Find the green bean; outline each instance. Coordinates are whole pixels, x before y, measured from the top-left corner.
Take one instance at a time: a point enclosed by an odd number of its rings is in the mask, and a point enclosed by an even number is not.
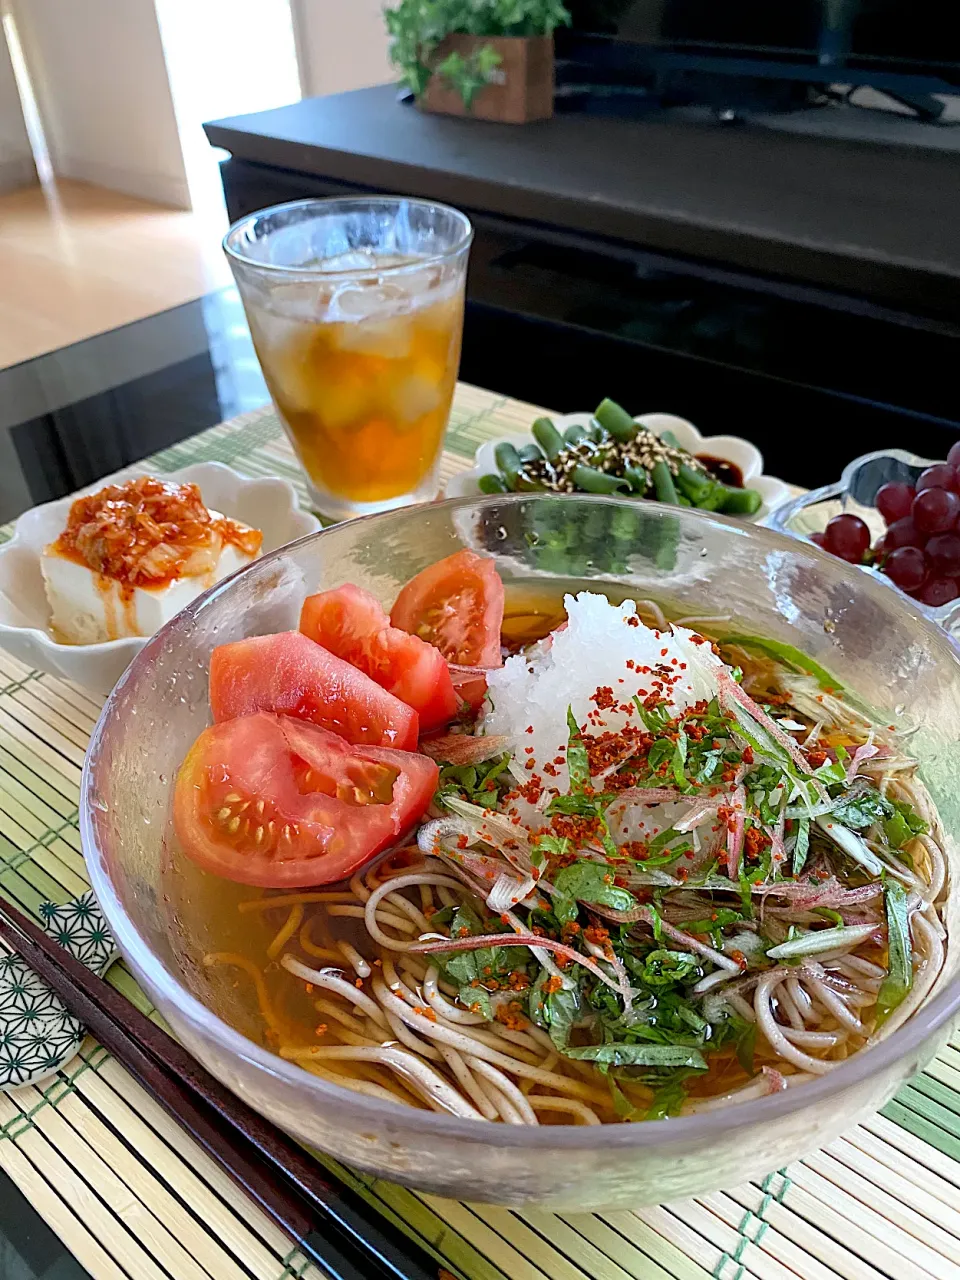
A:
[[[587,429],[587,438],[594,443],[601,443],[605,437],[604,429],[595,420]]]
[[[690,508],[693,508],[696,504],[682,493],[678,493],[676,501],[679,506]]]
[[[604,399],[598,407],[594,415],[597,421],[615,440],[625,443],[632,441],[637,435],[639,431],[639,426],[633,419],[621,406],[609,399]]]
[[[571,445],[576,445],[589,437],[589,429],[588,425],[580,423],[576,423],[567,427],[563,433],[563,438],[566,444]]]
[[[492,473],[481,476],[478,480],[477,483],[481,493],[488,494],[495,494],[508,492],[507,486],[504,480],[499,474]]]
[[[612,518],[610,526],[610,535],[614,540],[632,542],[637,538],[637,514],[634,508],[626,505],[622,505],[615,508],[612,513]]]
[[[663,461],[658,461],[655,465],[652,472],[652,480],[656,498],[660,502],[678,506],[676,489],[668,465]]]
[[[662,432],[659,438],[666,445],[672,448],[679,449],[683,448],[676,436],[672,431],[668,429]]]
[[[516,492],[522,468],[522,461],[516,448],[509,441],[501,441],[495,448],[495,460],[498,468],[508,489]]]
[[[537,444],[529,444],[521,447],[518,451],[518,455],[524,464],[531,462],[542,461],[544,456]]]
[[[701,472],[697,472],[686,464],[681,464],[676,479],[677,486],[693,504],[699,506],[701,499],[705,499],[714,486],[714,481]]]
[[[643,468],[627,464],[624,468],[624,476],[627,480],[632,491],[641,496],[645,494],[649,488],[650,484],[650,477],[648,472]]]
[[[549,461],[554,462],[565,447],[564,440],[550,419],[542,416],[533,422],[531,430],[534,437]]]
[[[591,467],[581,464],[574,468],[570,475],[576,487],[584,492],[598,494],[611,494],[629,490],[629,482],[623,478],[608,474]]]
[[[724,486],[723,502],[719,509],[726,514],[752,516],[757,513],[762,505],[762,496],[757,490]]]

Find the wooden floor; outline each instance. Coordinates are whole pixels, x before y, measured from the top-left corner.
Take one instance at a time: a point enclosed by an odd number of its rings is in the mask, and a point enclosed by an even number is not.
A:
[[[0,195],[0,369],[187,301],[229,282],[230,276],[219,245],[225,226],[201,222],[195,214],[170,209],[74,181],[63,181],[47,191],[39,186]]]

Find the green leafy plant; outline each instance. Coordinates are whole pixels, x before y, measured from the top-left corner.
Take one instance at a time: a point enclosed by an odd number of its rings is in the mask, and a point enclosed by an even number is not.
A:
[[[384,13],[391,40],[390,58],[401,74],[401,80],[419,97],[424,93],[432,76],[436,74],[459,93],[466,107],[470,109],[477,93],[490,82],[502,60],[491,45],[483,45],[467,56],[454,52],[437,64],[435,55],[438,47],[448,35],[463,34],[484,37],[534,37],[551,35],[558,26],[568,24],[570,19],[563,0],[400,0]]]

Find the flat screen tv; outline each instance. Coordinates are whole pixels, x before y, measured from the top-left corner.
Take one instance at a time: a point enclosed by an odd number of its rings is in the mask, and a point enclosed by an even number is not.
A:
[[[859,72],[858,79],[865,81],[870,73],[939,79],[950,85],[960,85],[960,25],[954,0],[568,0],[574,23],[568,37],[572,46],[638,45],[667,54],[800,64],[823,70],[830,67]]]

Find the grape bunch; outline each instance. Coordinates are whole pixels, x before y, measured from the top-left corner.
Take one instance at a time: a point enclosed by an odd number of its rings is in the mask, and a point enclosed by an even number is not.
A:
[[[854,564],[873,563],[899,587],[926,605],[940,606],[960,597],[960,441],[952,447],[945,462],[931,465],[919,477],[915,486],[895,481],[880,487],[874,503],[888,528],[872,548],[870,531],[864,521],[851,514],[841,514],[831,519],[823,533],[812,534],[812,541],[838,557]]]

